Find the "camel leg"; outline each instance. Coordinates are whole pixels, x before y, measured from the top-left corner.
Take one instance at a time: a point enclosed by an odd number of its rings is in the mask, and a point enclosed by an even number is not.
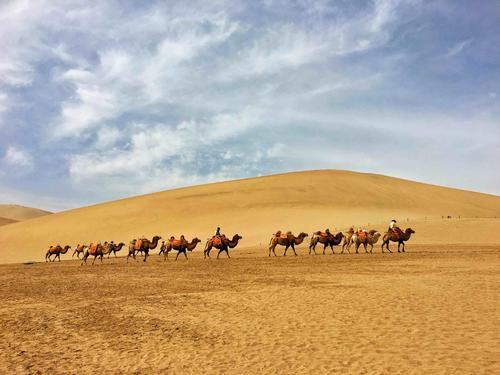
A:
[[[60,256],[60,252],[58,255],[57,253],[58,261],[61,262]],[[403,251],[404,251],[404,250],[403,249]]]
[[[365,253],[368,253],[367,248],[367,247],[366,243],[363,243],[364,249],[365,249]]]
[[[400,246],[401,244],[398,240],[398,253],[402,252],[400,250]]]
[[[315,248],[317,244],[316,242],[313,247],[314,255],[318,255],[317,254],[315,250]]]
[[[286,253],[288,249],[289,245],[286,245],[283,256],[286,256]]]
[[[94,258],[92,264],[93,266],[95,261],[97,257],[98,256],[94,256]]]
[[[370,250],[370,254],[372,254],[373,246],[373,244],[370,244],[371,248]]]
[[[229,249],[225,249],[225,251],[227,255],[228,258],[230,258],[230,256],[228,250]]]
[[[356,254],[358,254],[359,245],[357,242],[355,245]]]
[[[102,255],[101,253],[100,258],[101,263],[103,263],[103,253]]]
[[[297,256],[297,254],[294,248],[294,244],[292,242],[291,247],[293,251],[295,256]]]
[[[334,249],[334,245],[332,244],[330,244],[330,247],[332,251],[332,255],[334,255],[335,254]]]
[[[275,252],[275,249],[276,245],[275,245],[271,247],[273,253],[275,257],[277,256]],[[269,255],[270,257],[270,254]]]
[[[145,251],[145,255],[143,261],[144,262],[146,262],[148,255],[148,251]]]
[[[186,259],[187,260],[188,260],[187,253],[187,251],[185,251],[183,252]]]
[[[224,249],[219,249],[217,256],[217,259],[219,259],[219,256],[223,250]]]
[[[403,240],[402,245],[402,252],[405,252],[405,244]]]
[[[326,251],[327,244],[326,243],[324,244],[323,255],[325,255],[325,251]]]

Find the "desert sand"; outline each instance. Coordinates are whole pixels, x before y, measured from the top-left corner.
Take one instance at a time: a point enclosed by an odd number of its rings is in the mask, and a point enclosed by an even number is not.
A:
[[[298,257],[267,257],[259,247],[233,252],[233,258],[204,261],[199,250],[189,254],[190,259],[164,262],[155,254],[146,262],[125,263],[123,258],[112,258],[94,266],[80,267],[77,261],[43,264],[0,266],[1,299],[0,318],[0,373],[134,373],[138,374],[163,373],[221,373],[232,374],[255,373],[448,374],[499,374],[500,303],[498,298],[500,245],[473,246],[469,245],[409,245],[406,254],[375,254],[306,256],[304,247],[300,247]]]
[[[11,224],[0,228],[0,262],[0,281],[0,373],[107,373],[111,374],[196,373],[250,374],[254,373],[439,374],[499,374],[500,303],[497,295],[500,284],[500,197],[439,187],[375,175],[336,171],[320,171],[276,176],[174,190],[93,206]],[[143,234],[183,234],[207,238],[218,223],[228,235],[238,232],[244,237],[240,246],[218,259],[204,260],[202,243],[186,259],[163,261],[156,248],[145,264],[140,258],[127,264],[123,256],[107,258],[93,266],[81,266],[78,259],[52,263],[31,263],[43,258],[46,243],[58,239],[72,243],[97,239],[121,241]],[[309,239],[296,248],[299,256],[267,257],[268,237],[277,229],[311,232],[320,228],[341,229],[354,224],[383,231],[392,217],[416,231],[404,253],[382,254],[379,241],[372,254],[344,254],[307,256]],[[61,258],[71,259],[71,252]]]

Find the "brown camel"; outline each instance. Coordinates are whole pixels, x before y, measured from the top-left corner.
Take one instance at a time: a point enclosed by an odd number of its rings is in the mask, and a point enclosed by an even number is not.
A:
[[[56,257],[60,261],[60,254],[66,254],[69,249],[72,247],[68,245],[64,246],[64,248],[59,245],[52,246],[52,244],[47,251],[45,256],[46,262],[48,261],[55,261]],[[51,260],[50,256],[55,255],[55,257]]]
[[[352,241],[355,245],[356,254],[358,254],[358,250],[360,245],[364,245],[365,253],[368,253],[367,249],[367,245],[371,245],[370,253],[372,253],[373,247],[373,245],[377,243],[381,235],[381,233],[375,230],[371,230],[365,235],[361,235],[361,236],[356,233],[352,236]],[[350,245],[348,245],[349,249]]]
[[[110,256],[112,252],[116,258],[116,252],[122,251],[121,250],[124,245],[125,247],[125,243],[121,242],[119,244],[115,244],[112,240],[110,244],[111,246],[111,248],[109,253],[108,254],[108,259]]]
[[[307,233],[301,232],[297,238],[291,232],[283,233],[279,231],[271,237],[269,245],[269,256],[271,256],[271,251],[276,257],[275,248],[278,245],[285,246],[285,250],[283,256],[286,256],[286,253],[289,247],[291,247],[293,251],[295,256],[297,256],[294,246],[296,245],[300,245],[308,235]]]
[[[127,256],[127,264],[130,256],[136,259],[136,252],[144,252],[145,255],[143,261],[146,262],[146,260],[149,255],[149,251],[154,249],[157,247],[159,239],[161,239],[161,236],[154,236],[151,241],[145,238],[143,239],[135,239],[130,241],[129,248],[129,252]]]
[[[221,238],[214,236],[207,241],[204,251],[204,258],[210,258],[210,252],[213,246],[214,247],[219,250],[217,255],[217,259],[219,259],[219,255],[224,251],[229,259],[230,258],[228,250],[236,247],[242,238],[239,234],[235,234],[230,241],[224,234]]]
[[[398,242],[398,254],[400,251],[400,246],[403,245],[402,252],[405,252],[405,246],[404,242],[409,240],[411,236],[415,231],[408,227],[403,233],[400,228],[396,227],[390,231],[385,233],[383,237],[382,250],[382,254],[384,251],[384,244],[390,253],[389,244],[390,241],[394,242]]]
[[[343,253],[345,249],[346,249],[348,253],[350,253],[349,249],[352,243],[352,238],[354,234],[354,229],[352,226],[344,235],[344,241],[342,245],[342,249],[341,254]]]
[[[76,253],[78,259],[80,258],[80,254],[83,254],[85,249],[87,248],[87,245],[81,244],[77,244],[76,246],[73,254],[72,257],[73,258]]]
[[[197,245],[201,240],[195,237],[190,243],[182,235],[181,238],[178,240],[172,238],[167,242],[166,247],[164,254],[164,261],[168,259],[168,253],[173,250],[177,250],[177,255],[175,259],[176,261],[179,255],[179,254],[183,253],[186,259],[188,259],[187,255],[187,251],[193,251]]]
[[[110,253],[112,251],[113,245],[114,244],[106,242],[103,243],[105,244],[97,243],[91,243],[83,256],[81,265],[86,264],[87,264],[87,259],[90,255],[94,257],[92,264],[93,266],[97,257],[99,257],[102,264],[103,260],[103,256]]]
[[[326,248],[329,246],[332,250],[332,254],[334,254],[333,246],[340,244],[344,235],[342,232],[338,232],[335,236],[331,233],[327,233],[318,231],[312,235],[310,242],[309,249],[309,253],[310,255],[312,250],[316,256],[315,248],[318,243],[322,243],[324,246],[323,255],[325,255]]]

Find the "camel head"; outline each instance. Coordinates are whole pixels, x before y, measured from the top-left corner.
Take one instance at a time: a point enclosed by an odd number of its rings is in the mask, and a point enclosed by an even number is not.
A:
[[[197,243],[196,244],[202,241],[196,237],[192,239],[194,240],[190,241],[193,243]]]
[[[408,227],[405,231],[405,233],[410,234],[414,234],[415,232],[413,229],[409,228]]]
[[[304,232],[301,232],[298,237],[299,238],[303,238],[308,237],[308,234]]]
[[[344,236],[345,235],[341,232],[339,232],[333,237],[338,238],[343,238]]]
[[[242,236],[238,235],[240,234],[235,234],[232,239],[232,241],[237,241],[238,239],[238,241],[242,239]]]

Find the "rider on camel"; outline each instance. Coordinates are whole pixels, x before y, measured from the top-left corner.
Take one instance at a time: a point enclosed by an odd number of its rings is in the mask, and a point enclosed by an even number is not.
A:
[[[396,227],[396,223],[397,223],[395,219],[392,219],[389,225],[388,232],[392,232],[390,231],[396,232],[395,228],[398,228]]]

